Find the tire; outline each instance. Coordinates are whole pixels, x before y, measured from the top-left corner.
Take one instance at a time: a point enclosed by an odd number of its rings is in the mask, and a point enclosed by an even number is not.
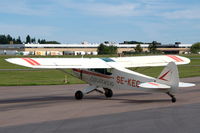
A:
[[[105,92],[105,96],[108,98],[111,98],[113,95],[113,93],[111,89],[104,88]]]
[[[80,100],[83,98],[83,94],[82,91],[77,91],[75,94],[75,99]]]
[[[174,96],[172,99],[172,103],[175,103],[176,102],[176,98]]]

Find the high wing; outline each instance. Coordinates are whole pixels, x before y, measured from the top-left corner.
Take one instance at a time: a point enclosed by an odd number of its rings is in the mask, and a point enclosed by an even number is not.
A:
[[[45,68],[54,69],[58,68],[62,69],[67,68],[86,68],[84,69],[91,68],[111,68],[110,66],[105,63],[106,62],[98,58],[10,58],[5,60],[11,63],[23,66],[34,68]]]
[[[10,58],[5,60],[8,61],[8,62],[19,65],[34,68],[58,68],[62,69],[67,68],[113,68],[113,65],[122,67],[126,68],[133,67],[142,67],[161,66],[165,66],[170,62],[175,62],[176,65],[187,64],[191,62],[188,58],[176,55],[161,55],[159,56],[145,56],[127,57],[123,57],[103,58]]]
[[[112,59],[119,64],[126,68],[133,67],[146,67],[161,66],[165,66],[170,62],[175,62],[176,65],[188,64],[190,63],[190,59],[188,59],[188,58],[176,55],[160,55],[158,56],[142,56],[128,57],[112,58],[110,59]]]

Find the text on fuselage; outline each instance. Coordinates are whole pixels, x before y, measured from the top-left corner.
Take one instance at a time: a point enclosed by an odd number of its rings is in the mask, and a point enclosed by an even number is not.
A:
[[[139,80],[132,79],[130,78],[126,79],[125,77],[121,76],[117,76],[116,78],[116,82],[119,84],[127,84],[129,86],[135,87],[139,87],[138,84],[139,86],[140,82]]]

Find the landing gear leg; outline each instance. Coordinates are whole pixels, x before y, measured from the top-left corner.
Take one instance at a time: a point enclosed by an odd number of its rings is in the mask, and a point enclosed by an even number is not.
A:
[[[175,103],[176,101],[176,99],[174,95],[173,95],[169,92],[166,93],[173,99],[171,99],[172,103]]]
[[[75,99],[80,100],[82,99],[85,94],[88,94],[95,90],[97,87],[95,86],[91,86],[93,85],[86,87],[83,91],[77,90],[79,91],[76,91],[75,95]]]
[[[108,98],[110,98],[114,95],[113,94],[112,90],[107,88],[103,88],[105,92],[105,96]]]

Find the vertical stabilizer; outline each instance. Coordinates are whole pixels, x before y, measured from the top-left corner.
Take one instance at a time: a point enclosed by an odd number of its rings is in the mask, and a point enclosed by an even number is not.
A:
[[[156,82],[163,84],[169,85],[171,88],[169,90],[170,93],[176,92],[177,89],[179,85],[179,76],[178,69],[175,63],[173,62],[169,62],[168,64],[163,70],[156,80]]]

